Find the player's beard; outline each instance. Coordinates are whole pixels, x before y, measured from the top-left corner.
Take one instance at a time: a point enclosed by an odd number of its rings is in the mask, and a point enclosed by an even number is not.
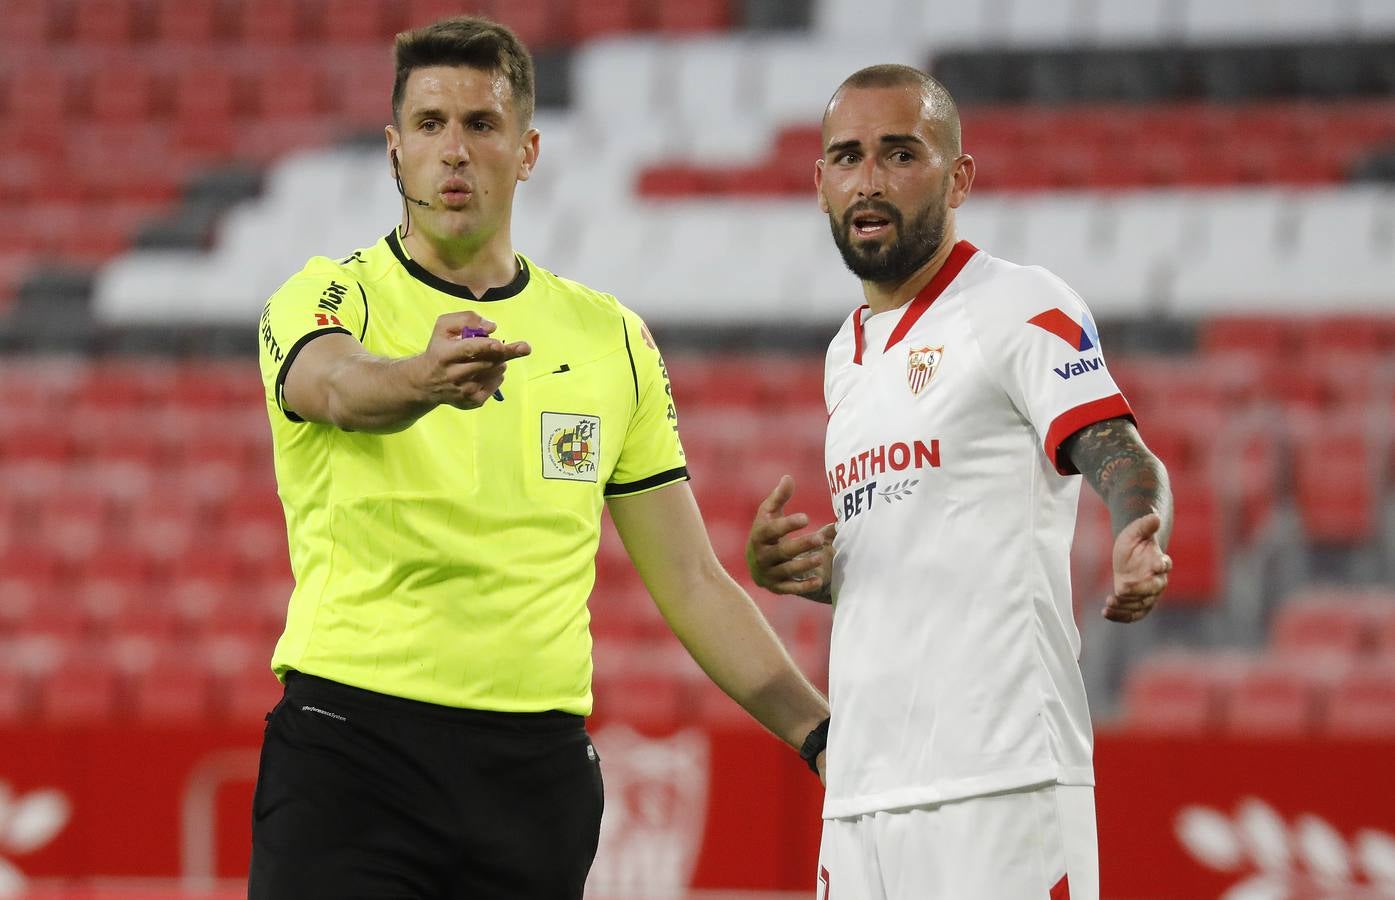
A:
[[[829,218],[834,240],[848,269],[862,281],[880,284],[892,284],[902,282],[927,263],[938,250],[944,238],[947,210],[944,195],[930,198],[926,206],[913,215],[908,226],[899,209],[886,202],[872,201],[856,204],[845,212],[839,221],[830,211]],[[871,241],[855,244],[853,240],[852,216],[863,212],[873,212],[888,219],[894,227],[895,237],[889,241]]]

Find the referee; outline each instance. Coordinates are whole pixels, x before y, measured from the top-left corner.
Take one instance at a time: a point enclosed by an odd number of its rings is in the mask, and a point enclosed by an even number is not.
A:
[[[403,197],[404,222],[376,244],[339,261],[315,257],[270,298],[259,324],[260,360],[295,579],[286,625],[271,662],[286,691],[268,718],[253,811],[252,898],[579,898],[596,850],[603,802],[599,759],[583,724],[592,707],[588,601],[604,503],[664,618],[708,676],[775,734],[819,764],[827,703],[797,670],[750,600],[717,563],[692,496],[664,362],[642,321],[613,298],[552,274],[512,249],[513,192],[539,161],[531,58],[512,31],[482,18],[454,18],[398,35],[386,164]]]

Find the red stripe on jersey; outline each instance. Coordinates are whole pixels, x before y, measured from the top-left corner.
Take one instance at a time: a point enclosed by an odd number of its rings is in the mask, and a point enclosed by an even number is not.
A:
[[[863,330],[862,319],[863,311],[869,309],[869,305],[864,305],[854,312],[853,317],[855,344],[854,364],[861,365],[865,346],[865,338]]]
[[[1067,875],[1063,877],[1056,885],[1051,888],[1049,896],[1049,900],[1070,900],[1070,892]]]
[[[1082,327],[1059,308],[1052,308],[1028,320],[1028,324],[1034,325],[1062,339],[1074,349],[1081,351],[1091,349],[1093,345]]]
[[[1136,421],[1130,406],[1120,393],[1111,396],[1091,401],[1068,410],[1057,417],[1050,426],[1044,444],[1046,454],[1061,475],[1073,475],[1078,473],[1070,461],[1057,458],[1061,444],[1080,429],[1110,418],[1125,417]]]
[[[887,341],[884,352],[889,350],[906,336],[910,329],[957,276],[972,256],[976,253],[977,249],[967,241],[961,240],[954,247],[940,269],[931,280],[917,295],[908,306]]]

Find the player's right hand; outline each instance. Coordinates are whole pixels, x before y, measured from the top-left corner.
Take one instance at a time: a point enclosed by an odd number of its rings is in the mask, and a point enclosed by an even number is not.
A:
[[[427,347],[419,357],[422,367],[423,389],[432,402],[462,409],[474,409],[483,405],[501,386],[509,360],[528,355],[532,350],[527,342],[504,343],[491,337],[497,326],[473,312],[458,312],[439,316]],[[470,336],[471,331],[484,332],[484,336]]]
[[[756,584],[775,593],[800,595],[822,602],[831,602],[829,591],[832,570],[833,540],[836,533],[836,523],[830,523],[817,530],[800,535],[793,533],[809,525],[808,516],[802,513],[785,515],[784,506],[793,496],[795,485],[793,478],[786,474],[758,508],[746,547],[746,558],[749,572]]]

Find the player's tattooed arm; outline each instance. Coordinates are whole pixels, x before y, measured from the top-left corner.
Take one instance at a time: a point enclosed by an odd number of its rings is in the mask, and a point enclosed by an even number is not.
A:
[[[1146,447],[1132,422],[1123,418],[1112,418],[1085,427],[1068,438],[1062,447],[1062,452],[1106,502],[1110,512],[1113,532],[1117,536],[1129,523],[1155,512],[1161,520],[1157,535],[1158,544],[1165,548],[1173,526],[1173,501],[1167,471],[1160,460]]]

